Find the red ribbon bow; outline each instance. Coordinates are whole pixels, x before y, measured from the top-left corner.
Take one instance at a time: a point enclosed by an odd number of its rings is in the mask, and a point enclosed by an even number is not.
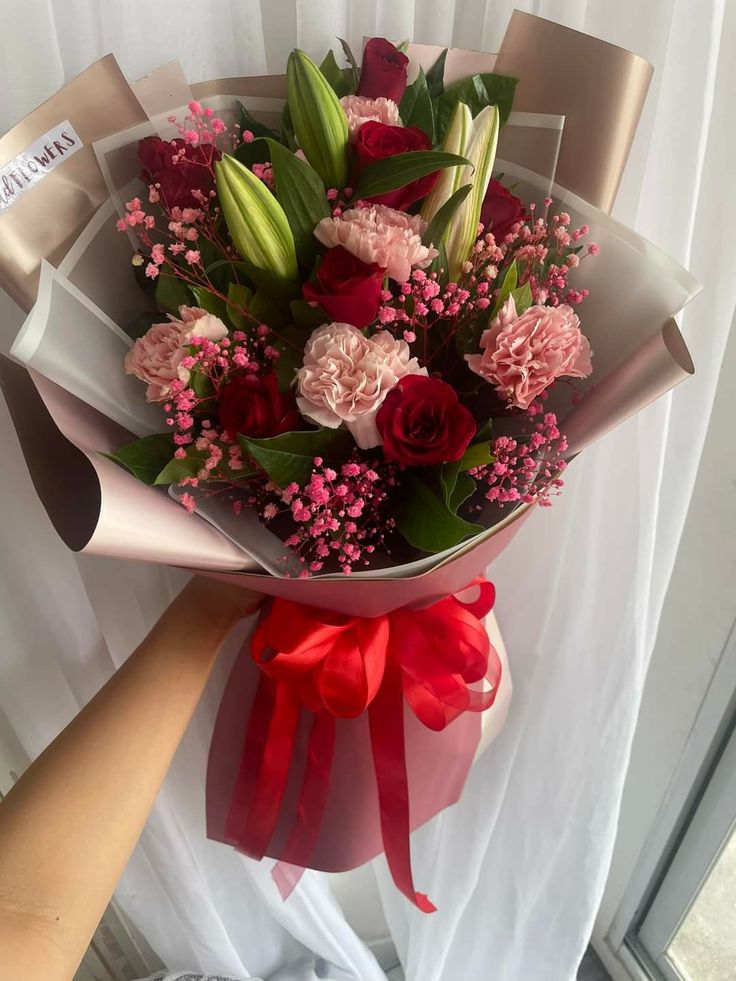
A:
[[[244,751],[226,822],[226,837],[241,850],[258,860],[264,856],[275,828],[288,777],[302,705],[314,714],[295,823],[281,860],[292,863],[297,844],[316,843],[327,797],[335,739],[335,718],[353,718],[368,710],[370,736],[377,783],[382,837],[388,864],[397,887],[424,912],[434,912],[434,905],[414,888],[410,861],[408,784],[404,751],[403,702],[405,698],[417,718],[430,729],[441,730],[465,711],[481,712],[493,705],[501,675],[501,664],[481,621],[493,606],[495,591],[492,584],[479,577],[467,589],[478,587],[478,597],[470,603],[452,595],[423,610],[400,609],[375,618],[354,617],[277,598],[261,618],[251,640],[251,655],[264,672],[249,719]],[[490,686],[484,690],[468,687],[486,681]]]

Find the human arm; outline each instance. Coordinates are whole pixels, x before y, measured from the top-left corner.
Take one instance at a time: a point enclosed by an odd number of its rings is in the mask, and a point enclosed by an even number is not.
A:
[[[0,805],[0,978],[22,978],[26,981],[67,981],[72,978],[139,836],[175,752],[203,690],[220,647],[236,621],[254,611],[262,598],[252,593],[196,576],[173,602],[144,641],[103,688],[32,765]]]

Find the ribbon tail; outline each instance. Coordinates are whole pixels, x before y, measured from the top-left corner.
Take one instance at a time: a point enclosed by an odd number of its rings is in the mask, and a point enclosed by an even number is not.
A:
[[[334,716],[323,710],[314,715],[307,748],[307,759],[298,801],[294,824],[281,858],[271,873],[283,899],[287,898],[298,882],[303,870],[295,867],[299,864],[306,862],[311,855],[318,839],[329,792],[331,768],[334,754],[336,726]]]
[[[277,684],[274,691],[272,683],[264,677],[261,681],[251,713],[241,765],[225,827],[226,838],[241,851],[252,857],[260,860],[264,855],[274,831],[288,778],[300,712],[300,703],[285,684]]]
[[[409,796],[405,754],[404,723],[403,717],[404,707],[402,677],[399,667],[388,660],[381,688],[369,707],[369,727],[378,793],[382,838],[388,865],[397,888],[423,912],[434,912],[436,908],[425,894],[415,892],[411,868]]]

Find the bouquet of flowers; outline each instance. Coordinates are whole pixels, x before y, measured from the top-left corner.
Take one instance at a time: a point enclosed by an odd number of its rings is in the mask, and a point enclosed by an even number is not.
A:
[[[88,224],[68,216],[59,238],[41,246],[39,259],[63,257],[57,270],[44,261],[31,277],[7,260],[0,271],[20,301],[35,303],[12,349],[34,380],[3,364],[4,389],[36,486],[62,536],[75,548],[196,568],[273,596],[233,669],[215,727],[208,776],[208,834],[253,856],[280,858],[275,874],[284,895],[295,882],[294,868],[350,869],[384,850],[397,886],[424,911],[434,907],[413,885],[408,832],[457,799],[479,743],[481,724],[509,676],[483,625],[495,592],[482,575],[537,505],[549,505],[570,459],[596,437],[686,377],[693,367],[671,317],[698,289],[689,274],[577,193],[609,203],[639,114],[616,91],[631,93],[632,55],[527,15],[515,14],[494,68],[492,56],[367,40],[360,66],[344,41],[345,67],[329,52],[319,66],[301,50],[291,53],[285,78],[222,80],[190,88],[170,68],[135,87],[136,106],[109,62],[92,68],[119,110],[117,124],[87,136],[74,99],[46,105],[73,120],[65,128],[81,145],[73,187],[87,187]],[[580,141],[584,114],[567,88],[555,94],[556,52],[567,46],[610,87],[595,124],[627,135],[592,162]],[[61,165],[7,215],[6,231],[20,239],[65,168]],[[50,469],[70,475],[61,494]],[[546,126],[553,138],[542,148],[538,130]]]

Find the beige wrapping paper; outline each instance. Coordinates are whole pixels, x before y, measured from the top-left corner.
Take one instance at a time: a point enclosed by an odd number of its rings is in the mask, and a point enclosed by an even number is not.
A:
[[[68,119],[84,143],[83,148],[51,171],[15,204],[0,213],[0,285],[27,311],[35,300],[41,260],[45,258],[55,264],[66,254],[79,232],[109,195],[90,144],[109,134],[145,121],[147,117],[112,55],[107,55],[83,72],[18,124],[0,139],[0,166],[10,161],[46,132]]]
[[[494,72],[519,78],[514,106],[515,110],[565,115],[565,126],[555,181],[606,212],[610,211],[617,191],[653,73],[653,67],[644,59],[621,48],[547,20],[514,10],[495,63]]]

